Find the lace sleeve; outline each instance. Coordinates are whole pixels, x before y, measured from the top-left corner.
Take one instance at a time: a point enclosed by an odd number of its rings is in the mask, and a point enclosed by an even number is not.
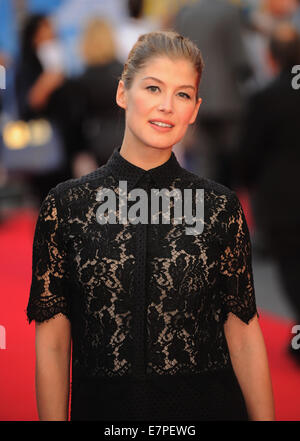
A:
[[[67,293],[65,280],[66,276],[65,259],[65,252],[62,243],[54,190],[52,188],[42,203],[36,225],[33,243],[32,262],[32,276],[30,292],[27,308],[27,317],[29,324],[33,320],[40,322],[50,319],[60,312],[69,318],[69,303],[67,299]]]
[[[257,312],[252,267],[252,251],[249,232],[247,224],[243,210],[238,198],[234,192],[233,196],[229,204],[229,218],[226,225],[226,231],[224,241],[224,246],[221,254],[220,261],[221,292],[222,312],[224,323],[226,320],[230,311],[247,324],[255,315],[259,316]]]

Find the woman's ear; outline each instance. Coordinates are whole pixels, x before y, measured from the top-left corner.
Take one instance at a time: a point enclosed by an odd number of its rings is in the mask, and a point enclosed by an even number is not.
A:
[[[189,124],[193,124],[195,122],[199,109],[200,106],[202,102],[202,98],[198,98],[197,102],[195,106],[195,108],[191,117]]]
[[[124,109],[126,109],[127,105],[126,92],[123,80],[119,80],[118,86],[116,94],[116,101],[119,106]]]

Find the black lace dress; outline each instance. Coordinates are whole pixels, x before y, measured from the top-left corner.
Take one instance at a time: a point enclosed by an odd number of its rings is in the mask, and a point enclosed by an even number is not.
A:
[[[236,194],[228,188],[213,181],[196,176],[181,167],[174,154],[162,165],[146,171],[125,160],[116,148],[106,165],[83,177],[62,182],[50,190],[41,207],[34,235],[32,280],[27,312],[28,321],[43,322],[63,313],[70,321],[72,332],[72,375],[71,420],[248,420],[244,399],[232,366],[223,326],[230,311],[247,324],[257,313],[252,271],[250,238],[244,214]],[[175,201],[181,191],[182,200],[192,194],[194,220],[203,222],[197,234],[187,233],[192,224],[187,211],[182,210],[182,217],[175,216]],[[170,220],[163,204],[155,215],[151,211],[151,189],[177,190],[175,196],[170,198]],[[109,204],[105,214],[107,223],[100,222],[99,207],[109,199],[101,198],[105,192],[115,195],[115,205]],[[148,197],[148,223],[141,220],[145,210],[145,198],[134,195],[133,189],[140,193],[143,189]],[[200,194],[204,210],[200,216],[196,209],[196,198]],[[119,222],[125,207],[128,211],[128,222]],[[128,199],[126,208],[124,202],[124,181],[127,186]],[[137,210],[138,200],[143,201],[142,209]]]

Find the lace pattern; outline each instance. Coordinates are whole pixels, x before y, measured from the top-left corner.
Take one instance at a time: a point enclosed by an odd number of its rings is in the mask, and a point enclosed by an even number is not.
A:
[[[230,360],[223,327],[230,311],[246,323],[257,314],[251,262],[251,244],[245,217],[237,196],[229,189],[210,180],[201,178],[181,168],[174,155],[163,165],[147,172],[129,163],[116,150],[108,163],[94,172],[81,178],[65,181],[51,190],[42,204],[36,226],[33,248],[32,282],[27,310],[28,320],[45,321],[60,313],[65,315],[71,322],[73,345],[73,378],[88,377],[118,377],[131,375],[137,378],[203,372],[223,369],[229,366]],[[97,194],[100,188],[111,188],[118,196],[119,180],[127,180],[129,192],[131,188],[143,188],[150,195],[151,188],[184,189],[204,188],[204,231],[197,235],[185,235],[186,222],[183,216],[181,224],[165,224],[99,224],[95,218],[98,205]]]
[[[50,191],[42,204],[36,225],[34,239],[32,258],[32,279],[30,300],[27,309],[27,314],[29,323],[34,319],[37,321],[42,322],[51,318],[60,312],[69,318],[69,301],[67,297],[66,280],[67,280],[65,251],[61,240],[54,192]]]

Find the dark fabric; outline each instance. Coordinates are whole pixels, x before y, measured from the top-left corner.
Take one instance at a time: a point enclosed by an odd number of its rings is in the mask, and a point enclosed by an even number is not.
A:
[[[275,259],[297,258],[300,245],[299,227],[300,223],[300,213],[298,179],[300,165],[299,132],[299,119],[300,93],[292,87],[293,74],[284,71],[264,89],[252,96],[248,104],[248,110],[243,126],[239,151],[236,160],[236,176],[240,173],[236,185],[242,185],[248,188],[251,193],[255,219],[257,226],[266,237],[267,252]]]
[[[122,141],[125,125],[124,111],[116,104],[116,93],[118,82],[123,70],[123,65],[116,60],[103,65],[101,64],[88,66],[85,71],[76,81],[76,99],[80,101],[76,107],[80,110],[79,116],[74,125],[75,130],[78,129],[77,137],[82,149],[92,152],[96,158],[99,166],[104,165],[111,155],[116,145],[119,145]]]
[[[298,320],[295,321],[299,324],[300,314],[300,304],[299,287],[298,278],[300,266],[300,259],[298,254],[298,257],[290,258],[278,259],[277,264],[281,281],[286,295],[289,301],[293,308],[293,311]]]
[[[28,59],[21,59],[17,65],[15,81],[16,97],[18,109],[18,115],[20,119],[29,120],[33,118],[40,117],[44,115],[44,113],[40,111],[36,111],[32,109],[28,102],[28,95],[31,89],[36,81],[43,71],[41,64],[36,56],[33,56]]]
[[[131,377],[125,378],[109,378],[94,380],[85,380],[73,383],[73,402],[71,416],[71,421],[98,420],[129,420],[174,421],[178,420],[209,421],[228,420],[247,421],[248,417],[244,400],[236,378],[231,368],[217,372],[209,372],[198,375],[182,375],[158,377],[149,376],[144,379],[136,380]]]
[[[161,166],[146,171],[130,163],[115,149],[107,164],[87,176],[62,182],[50,191],[42,205],[34,237],[32,280],[27,312],[28,320],[45,321],[63,313],[71,322],[73,346],[72,359],[72,377],[74,389],[72,396],[72,419],[97,419],[117,418],[146,419],[156,418],[179,419],[183,416],[200,419],[244,419],[245,405],[234,375],[224,331],[224,324],[230,311],[247,324],[257,314],[252,271],[250,238],[244,214],[236,194],[221,184],[199,177],[181,168],[174,154]],[[184,196],[192,191],[196,220],[204,222],[201,234],[186,234],[190,223],[185,213],[174,222],[174,209],[170,210],[171,222],[163,223],[160,214],[167,215],[163,207],[159,206],[159,217],[148,217],[149,223],[138,223],[137,214],[126,224],[98,223],[101,193],[107,189],[117,196],[117,206],[109,211],[112,216],[125,208],[120,181],[127,182],[127,192],[140,189],[146,191],[150,208],[150,189],[180,190]],[[204,219],[195,209],[197,189],[203,189]],[[127,208],[130,215],[137,201],[129,199]],[[170,207],[174,207],[176,199],[171,199]]]
[[[115,100],[115,96],[119,78],[122,74],[123,66],[120,62],[114,60],[109,63],[102,65],[101,64],[88,66],[82,75],[77,80],[79,87],[82,87],[85,95],[86,102],[84,103],[86,113],[94,116],[107,117],[107,116],[116,117],[119,111],[119,108]]]
[[[240,126],[240,122],[238,119],[222,118],[202,118],[197,127],[197,140],[203,142],[206,146],[206,152],[208,168],[211,171],[208,177],[230,188],[233,188],[235,181],[234,156],[238,147],[238,143]],[[203,160],[203,152],[199,151],[200,160]]]

